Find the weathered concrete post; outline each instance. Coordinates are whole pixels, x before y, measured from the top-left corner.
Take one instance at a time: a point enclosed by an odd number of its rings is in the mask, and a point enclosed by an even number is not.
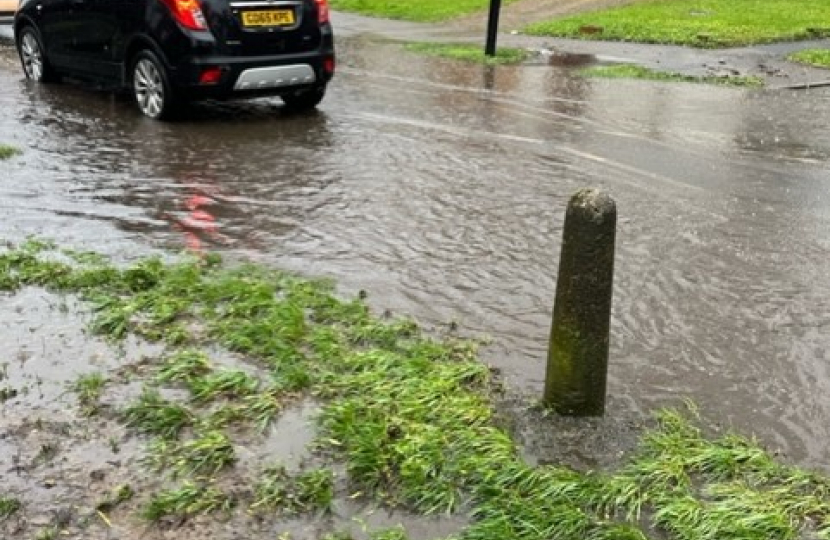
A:
[[[605,405],[616,225],[616,205],[610,196],[595,189],[583,189],[574,194],[570,201],[566,212],[549,349],[543,402],[561,414],[572,416],[600,416],[604,414]]]

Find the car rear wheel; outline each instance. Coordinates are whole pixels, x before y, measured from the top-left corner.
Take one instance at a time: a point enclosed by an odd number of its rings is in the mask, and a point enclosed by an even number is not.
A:
[[[132,84],[135,100],[142,113],[150,118],[158,120],[170,118],[177,104],[177,98],[167,76],[164,66],[155,54],[148,50],[143,50],[135,57],[132,70]]]
[[[283,95],[282,98],[287,110],[291,112],[301,112],[315,109],[325,96],[326,86],[320,86],[308,90],[302,91],[292,94]]]
[[[44,83],[57,81],[58,77],[55,73],[45,57],[44,50],[42,43],[36,30],[30,26],[26,26],[21,29],[17,42],[18,51],[26,77],[34,81]]]

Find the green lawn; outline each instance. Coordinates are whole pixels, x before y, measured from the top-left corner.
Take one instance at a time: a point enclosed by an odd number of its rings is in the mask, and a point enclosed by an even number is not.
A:
[[[706,48],[724,47],[830,36],[830,1],[824,0],[653,0],[618,8],[533,24],[526,29],[527,33],[537,35],[684,45]]]
[[[385,18],[424,22],[434,22],[441,21],[487,9],[490,4],[489,0],[331,0],[332,9],[354,12],[366,15]],[[518,0],[504,0],[503,5],[511,3]]]
[[[822,68],[830,68],[830,49],[808,49],[793,53],[788,57],[790,60]]]

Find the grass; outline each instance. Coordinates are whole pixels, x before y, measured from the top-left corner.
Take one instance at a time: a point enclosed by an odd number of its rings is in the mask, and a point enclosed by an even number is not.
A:
[[[58,526],[54,525],[50,525],[41,529],[35,537],[35,540],[54,540],[60,536],[61,530]]]
[[[151,444],[149,461],[154,469],[167,472],[175,478],[182,477],[213,478],[220,471],[232,465],[236,460],[235,450],[232,443],[226,434],[217,430],[211,430],[185,442],[173,441],[166,439],[157,439]]]
[[[221,398],[238,398],[255,394],[259,388],[260,380],[242,371],[236,370],[222,370],[207,373],[203,375],[193,377],[186,382],[195,401],[209,401]]]
[[[18,390],[9,386],[0,387],[0,403],[3,403],[12,399],[16,398],[19,394]]]
[[[254,510],[260,512],[271,512],[278,511],[286,513],[319,512],[329,509],[334,497],[334,475],[329,469],[311,470],[292,478],[283,467],[269,467],[260,475],[260,479],[255,488],[254,500],[250,507]]]
[[[437,22],[485,10],[489,5],[489,0],[455,0],[451,2],[443,0],[331,0],[330,4],[333,9],[354,12],[369,16],[423,22]],[[504,0],[504,5],[517,1],[518,0]]]
[[[16,498],[12,497],[0,496],[0,523],[18,512],[22,507],[22,503]]]
[[[205,375],[211,371],[211,366],[208,356],[201,351],[193,349],[187,349],[178,351],[166,359],[164,363],[158,372],[157,381],[161,383],[168,383],[175,382],[190,383],[194,380]]]
[[[188,346],[161,359],[150,386],[123,414],[124,422],[150,437],[147,462],[161,484],[179,486],[141,495],[142,516],[150,522],[240,508],[261,518],[282,513],[319,513],[329,507],[335,494],[334,474],[327,467],[289,474],[278,466],[263,471],[247,490],[222,491],[222,480],[239,477],[235,437],[253,422],[263,429],[292,401],[308,397],[320,403],[316,454],[347,473],[348,495],[365,497],[382,506],[401,507],[420,514],[469,512],[471,523],[456,534],[457,540],[568,540],[644,540],[651,537],[675,540],[755,540],[812,538],[830,540],[830,478],[778,463],[753,440],[733,434],[705,434],[694,411],[660,411],[635,454],[613,470],[582,473],[557,465],[530,466],[522,459],[513,438],[495,421],[490,370],[478,361],[475,343],[450,339],[438,341],[425,336],[411,320],[378,320],[361,299],[341,300],[334,295],[332,285],[254,266],[225,267],[217,261],[190,260],[169,264],[151,258],[120,269],[100,261],[66,262],[51,256],[48,243],[29,242],[0,254],[0,284],[10,292],[32,284],[79,295],[97,306],[96,321],[118,321],[95,326],[113,340],[135,332],[165,340],[164,326],[197,320],[199,335],[187,334]],[[219,343],[236,351],[264,373],[259,376],[214,367],[205,348]],[[368,534],[379,540],[406,539],[404,530],[386,530]],[[190,394],[179,403],[162,398],[166,385]]]
[[[515,64],[523,62],[530,55],[526,50],[517,48],[497,48],[496,55],[491,57],[484,54],[483,47],[479,45],[465,44],[419,43],[412,43],[405,46],[406,50],[421,54],[480,64]]]
[[[166,439],[176,439],[182,430],[193,425],[195,421],[195,417],[192,411],[181,405],[164,399],[156,389],[148,388],[141,394],[137,402],[127,407],[123,413],[123,417],[127,425],[143,433],[157,436]]]
[[[402,527],[394,527],[396,528],[385,529],[369,532],[368,537],[369,540],[408,540],[408,537],[405,531]],[[321,540],[358,540],[349,533],[331,533],[324,536]]]
[[[683,45],[705,48],[730,47],[772,42],[822,38],[830,35],[830,3],[819,0],[652,0],[612,9],[532,24],[526,29],[527,33],[536,35]]]
[[[87,416],[93,414],[99,409],[99,401],[107,381],[105,377],[100,373],[83,374],[71,385],[71,389],[77,396],[82,409]]]
[[[278,415],[283,410],[286,399],[279,387],[276,387],[248,396],[244,399],[243,406],[239,412],[241,418],[246,418],[256,424],[261,432],[266,430],[270,424]]]
[[[0,144],[0,160],[5,160],[15,156],[21,153],[21,151],[14,147],[3,144]]]
[[[132,499],[135,495],[133,488],[127,484],[122,484],[113,489],[106,497],[97,503],[95,510],[105,514],[110,512],[122,504]]]
[[[808,49],[795,52],[789,55],[787,59],[797,62],[817,67],[826,68],[830,68],[830,49]]]
[[[197,484],[192,482],[185,482],[181,487],[163,491],[157,494],[143,507],[141,514],[144,519],[155,522],[168,517],[185,518],[200,514],[218,512],[228,512],[234,507],[235,503],[233,499],[214,486]]]
[[[763,87],[763,82],[760,78],[754,77],[726,76],[694,76],[671,72],[659,71],[631,64],[621,64],[610,66],[596,66],[579,70],[582,74],[589,77],[606,78],[613,78],[638,79],[669,82],[680,82],[745,87]]]

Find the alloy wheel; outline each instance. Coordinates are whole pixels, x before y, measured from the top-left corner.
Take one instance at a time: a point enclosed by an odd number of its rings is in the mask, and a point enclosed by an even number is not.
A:
[[[133,76],[133,82],[136,101],[139,107],[144,114],[152,118],[159,118],[164,111],[165,103],[165,90],[163,77],[159,68],[153,61],[148,58],[141,58],[135,65]]]
[[[26,76],[32,80],[39,81],[44,78],[44,63],[43,54],[38,39],[31,30],[25,31],[21,39],[20,49],[20,53]]]

